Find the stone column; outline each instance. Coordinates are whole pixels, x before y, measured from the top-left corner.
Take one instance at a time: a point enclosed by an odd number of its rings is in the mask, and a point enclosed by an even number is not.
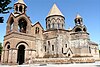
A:
[[[14,49],[12,52],[12,60],[14,61],[12,61],[15,65],[17,62],[17,49]]]
[[[9,49],[9,56],[8,63],[11,63],[12,61],[12,51],[13,50]]]
[[[29,50],[25,49],[25,57],[24,61],[26,62],[23,63],[26,63],[28,59],[29,55],[28,56],[28,51]]]
[[[18,22],[15,18],[13,25],[13,31],[16,32],[18,31]]]
[[[4,59],[4,63],[7,63],[7,59],[8,55],[7,54],[7,50],[5,50]]]
[[[5,54],[5,50],[3,50],[1,56],[1,63],[4,63],[4,60],[5,56],[4,58]]]
[[[6,34],[10,32],[10,23],[7,23],[6,30]]]

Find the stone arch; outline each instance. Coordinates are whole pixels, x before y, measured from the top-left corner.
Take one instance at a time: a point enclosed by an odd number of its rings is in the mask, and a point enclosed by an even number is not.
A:
[[[61,23],[65,23],[64,19],[61,19],[60,21]]]
[[[17,48],[21,45],[23,44],[25,47],[26,48],[30,47],[29,46],[26,42],[22,41],[21,41],[16,45],[16,49]]]
[[[55,18],[52,18],[51,21],[51,23],[55,23],[56,19],[55,21]]]
[[[27,27],[27,23],[26,19],[22,18],[21,17],[18,21],[18,31],[24,33],[26,33]]]
[[[19,42],[16,46],[17,50],[18,48],[17,53],[17,63],[19,64],[23,64],[25,62],[26,54],[27,49],[29,49],[29,46],[26,42],[23,41]]]
[[[4,47],[6,50],[9,44],[10,47],[10,43],[11,42],[7,41]]]

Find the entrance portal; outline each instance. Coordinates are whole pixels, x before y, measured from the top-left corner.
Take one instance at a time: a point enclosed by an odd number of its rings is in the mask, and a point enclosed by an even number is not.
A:
[[[17,61],[17,62],[19,65],[24,63],[25,52],[24,48],[25,50],[25,46],[24,45],[20,45],[18,48]]]

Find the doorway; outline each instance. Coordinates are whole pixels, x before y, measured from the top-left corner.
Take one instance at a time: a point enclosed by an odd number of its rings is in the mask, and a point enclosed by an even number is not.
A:
[[[25,46],[24,45],[20,45],[18,48],[17,61],[18,64],[20,65],[24,63],[25,53]]]

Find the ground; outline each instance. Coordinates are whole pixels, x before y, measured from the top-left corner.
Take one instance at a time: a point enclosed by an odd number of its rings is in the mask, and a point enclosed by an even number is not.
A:
[[[5,65],[0,65],[0,67],[100,67],[100,60],[99,62],[91,63],[80,63],[82,64],[79,63],[75,64],[77,63],[71,64],[46,64],[48,65],[44,64],[34,64],[22,65],[11,65],[13,66]]]

